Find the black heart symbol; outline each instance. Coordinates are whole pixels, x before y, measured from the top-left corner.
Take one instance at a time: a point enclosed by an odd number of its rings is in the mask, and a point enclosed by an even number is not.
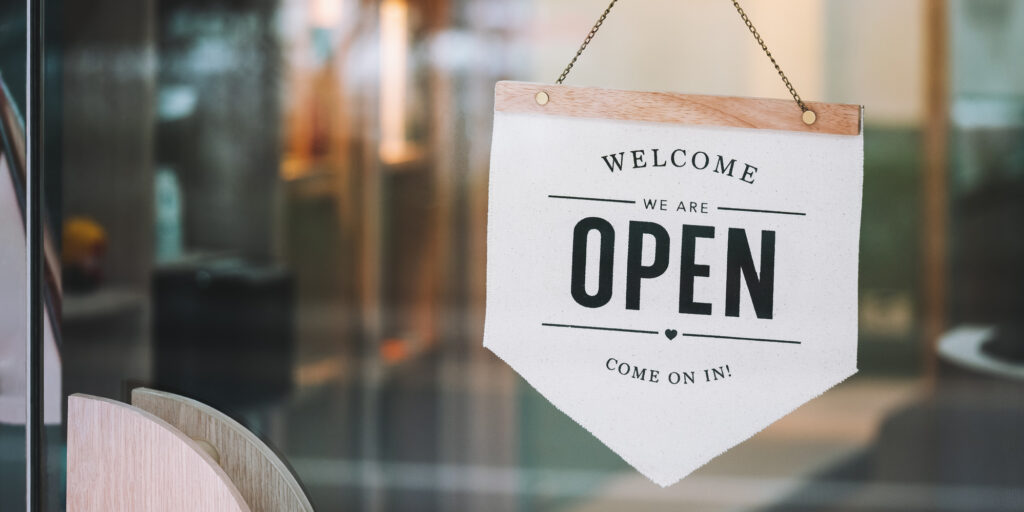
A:
[[[674,339],[677,335],[677,331],[672,329],[666,329],[664,333],[666,337],[670,340]]]

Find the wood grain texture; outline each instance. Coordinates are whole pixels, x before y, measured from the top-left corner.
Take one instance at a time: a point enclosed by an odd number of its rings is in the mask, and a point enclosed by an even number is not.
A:
[[[938,342],[947,327],[947,313],[949,309],[949,227],[950,223],[948,142],[949,138],[950,91],[949,76],[949,7],[945,1],[929,0],[923,4],[925,24],[925,88],[923,92],[926,107],[923,128],[923,151],[924,161],[921,167],[921,259],[920,274],[922,310],[921,314],[922,356],[926,378],[931,385],[935,385],[938,371]]]
[[[503,112],[531,113],[575,117],[733,127],[844,135],[858,135],[861,131],[861,107],[857,105],[806,102],[807,106],[817,114],[817,121],[809,126],[802,121],[800,108],[791,100],[694,95],[657,92],[643,92],[520,82],[503,81],[497,83],[495,89],[495,110]],[[546,105],[539,105],[535,99],[536,92],[545,91],[551,97]]]
[[[222,469],[188,437],[162,420],[146,412],[117,401],[85,395],[76,394],[68,398],[67,508],[68,512],[246,512],[250,510],[239,492]]]
[[[254,512],[312,512],[313,508],[301,487],[288,468],[273,451],[249,430],[221,412],[200,402],[177,395],[145,388],[137,388],[132,391],[132,404],[164,420],[191,438],[208,442],[218,453],[221,466]]]

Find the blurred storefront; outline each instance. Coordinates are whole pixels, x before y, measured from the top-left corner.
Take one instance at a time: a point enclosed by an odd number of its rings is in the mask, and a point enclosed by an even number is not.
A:
[[[623,510],[1019,510],[1024,508],[1023,371],[1024,259],[1024,44],[1024,4],[1010,0],[828,0],[746,1],[744,6],[806,99],[865,105],[865,177],[860,276],[860,373],[667,490],[648,482],[482,347],[488,166],[494,83],[504,79],[552,82],[606,2],[463,0],[102,0],[46,2],[48,26],[46,120],[47,214],[64,252],[60,348],[64,396],[80,392],[121,399],[137,384],[177,391],[221,408],[261,435],[290,462],[317,510]],[[786,92],[729,2],[648,0],[620,3],[573,72],[573,85],[783,98]],[[998,329],[990,356],[1018,369],[1016,376],[965,365],[939,350],[951,330],[964,325]],[[24,50],[11,35],[25,11],[3,7],[1,76],[22,105]],[[49,510],[63,510],[64,432],[55,425],[50,436]],[[23,449],[16,426],[0,426],[0,480],[22,482],[24,460],[6,456]],[[18,486],[1,486],[4,510],[20,510]]]

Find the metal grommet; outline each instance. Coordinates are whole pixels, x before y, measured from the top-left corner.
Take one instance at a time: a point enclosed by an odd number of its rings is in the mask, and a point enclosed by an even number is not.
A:
[[[535,96],[535,100],[538,104],[542,106],[546,105],[549,101],[549,94],[544,91],[538,91]]]
[[[816,120],[816,114],[811,110],[809,109],[803,112],[802,117],[803,122],[807,125],[813,125]]]

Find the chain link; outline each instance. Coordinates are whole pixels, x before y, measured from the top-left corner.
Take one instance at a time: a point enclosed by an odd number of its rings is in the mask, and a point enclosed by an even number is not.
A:
[[[792,84],[779,65],[755,27],[737,0],[731,0],[742,20],[769,59],[798,106],[803,112],[807,112],[809,109],[800,97]],[[612,0],[587,35],[575,55],[563,71],[555,83],[561,85],[577,61],[596,34],[618,0]]]
[[[780,77],[795,101],[803,112],[807,112],[809,109],[802,100],[792,84],[776,61],[766,44],[737,0],[731,0],[734,6],[748,29],[769,59]]]
[[[612,9],[618,0],[612,0],[592,28],[577,51],[575,55],[563,71],[556,81],[556,84],[562,84],[572,68],[587,47],[602,25]]]

